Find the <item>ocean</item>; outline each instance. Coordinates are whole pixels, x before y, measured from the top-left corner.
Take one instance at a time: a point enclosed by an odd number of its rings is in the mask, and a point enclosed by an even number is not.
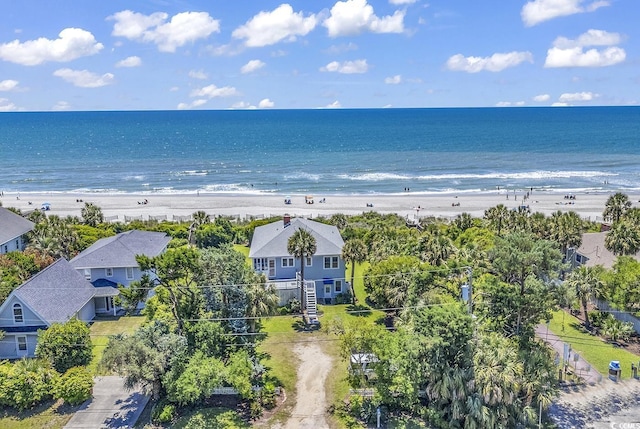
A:
[[[492,192],[498,189],[530,189],[559,193],[640,191],[640,107],[574,107],[570,108],[486,108],[193,111],[61,112],[12,112],[0,114],[0,190],[5,192],[104,193],[193,193],[202,192],[238,194],[396,194],[408,192],[427,194]]]

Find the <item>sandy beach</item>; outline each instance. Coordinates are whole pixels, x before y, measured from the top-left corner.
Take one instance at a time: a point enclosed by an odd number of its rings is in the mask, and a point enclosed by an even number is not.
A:
[[[40,209],[43,203],[50,203],[50,209],[46,214],[80,216],[84,202],[90,202],[100,207],[108,221],[123,221],[133,218],[147,220],[151,218],[172,220],[187,217],[200,210],[210,215],[221,215],[241,218],[279,216],[286,214],[308,217],[329,216],[336,213],[351,215],[374,211],[385,214],[392,213],[411,219],[430,216],[453,218],[465,211],[475,217],[482,217],[486,209],[501,204],[512,210],[522,205],[529,206],[531,212],[539,212],[549,215],[556,211],[576,211],[582,218],[599,221],[610,193],[593,193],[575,194],[573,199],[567,199],[564,195],[534,190],[526,201],[522,201],[525,192],[518,193],[502,191],[492,193],[448,195],[428,195],[408,192],[404,194],[388,195],[315,195],[312,204],[305,203],[305,195],[291,195],[291,204],[284,204],[285,195],[227,194],[223,193],[205,194],[156,194],[48,193],[5,193],[0,199],[4,207],[14,207],[24,211]],[[640,195],[629,194],[630,199],[636,206]]]

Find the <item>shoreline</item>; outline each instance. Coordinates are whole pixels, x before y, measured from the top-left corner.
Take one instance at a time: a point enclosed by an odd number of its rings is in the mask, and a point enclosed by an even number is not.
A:
[[[502,204],[509,209],[517,209],[520,205],[528,206],[531,212],[540,212],[548,216],[557,211],[576,211],[582,218],[600,222],[607,198],[614,192],[596,192],[573,193],[574,199],[569,199],[561,193],[534,190],[523,203],[524,191],[515,193],[502,191],[469,194],[457,193],[438,195],[408,192],[400,194],[369,194],[346,195],[316,194],[312,204],[305,203],[305,195],[291,194],[291,204],[284,204],[285,194],[175,193],[136,193],[110,194],[104,193],[6,192],[0,197],[3,207],[14,207],[26,212],[40,209],[45,202],[50,204],[49,215],[68,216],[81,216],[81,210],[86,202],[99,206],[108,221],[125,221],[125,217],[147,220],[153,217],[158,220],[188,217],[197,211],[203,211],[212,216],[223,215],[242,219],[289,215],[315,218],[321,216],[328,217],[334,214],[356,215],[371,211],[386,214],[394,213],[411,220],[431,216],[447,218],[454,218],[463,212],[475,217],[482,217],[486,209]],[[635,206],[640,198],[640,192],[626,194]]]

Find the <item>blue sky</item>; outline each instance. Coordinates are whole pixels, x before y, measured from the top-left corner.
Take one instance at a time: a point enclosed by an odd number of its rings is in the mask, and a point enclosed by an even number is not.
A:
[[[218,1],[23,0],[6,2],[0,17],[0,111],[101,110],[249,109],[526,106],[577,105],[637,105],[640,101],[640,0],[398,0],[290,1],[252,0]]]

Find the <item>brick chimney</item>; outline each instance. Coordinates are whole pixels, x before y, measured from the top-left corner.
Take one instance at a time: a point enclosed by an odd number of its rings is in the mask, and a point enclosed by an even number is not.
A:
[[[285,228],[290,225],[291,221],[291,218],[289,214],[284,214],[283,219],[283,224]]]

